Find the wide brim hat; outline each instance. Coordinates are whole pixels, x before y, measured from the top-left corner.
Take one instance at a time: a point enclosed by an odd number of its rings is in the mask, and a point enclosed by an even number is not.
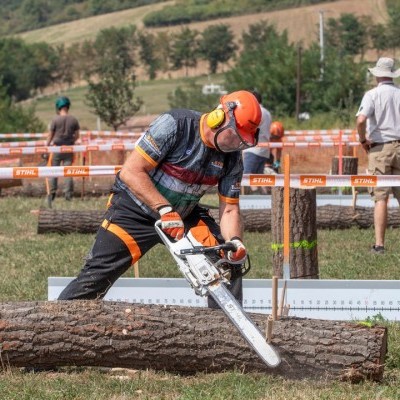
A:
[[[394,61],[392,58],[382,57],[377,61],[376,66],[372,68],[368,68],[369,72],[376,77],[382,77],[395,78],[400,77],[400,69],[394,70]]]

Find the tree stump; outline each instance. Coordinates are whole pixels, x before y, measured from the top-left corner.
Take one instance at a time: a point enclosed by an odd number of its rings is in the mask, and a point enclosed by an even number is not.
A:
[[[358,158],[350,156],[343,156],[342,159],[342,174],[345,175],[357,175],[358,173]],[[338,175],[339,173],[339,158],[340,157],[336,156],[332,158],[332,162],[331,171],[332,175]]]
[[[0,303],[0,370],[9,366],[22,367],[87,366],[117,367],[161,370],[189,374],[204,371],[212,373],[233,370],[281,375],[286,378],[313,379],[334,379],[360,381],[365,379],[380,381],[383,377],[385,356],[387,351],[387,329],[377,326],[371,328],[354,323],[294,318],[285,318],[275,322],[272,341],[282,357],[282,364],[276,369],[267,368],[241,336],[221,310],[159,305],[146,305],[100,301],[56,301],[42,302]],[[251,314],[253,320],[264,332],[267,315]]]
[[[317,243],[316,204],[316,189],[298,189],[290,188],[290,274],[291,278],[299,278],[303,279],[308,278],[315,279],[319,277]],[[283,261],[283,218],[284,188],[272,188],[272,213],[271,220],[273,244],[274,251],[273,258],[273,265],[274,275],[282,277]]]

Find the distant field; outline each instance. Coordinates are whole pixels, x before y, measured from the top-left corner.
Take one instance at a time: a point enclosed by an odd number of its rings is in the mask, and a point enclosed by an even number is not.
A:
[[[20,37],[30,43],[43,41],[53,45],[63,44],[68,45],[77,42],[94,39],[100,30],[112,27],[120,27],[132,25],[139,27],[143,27],[142,20],[145,15],[152,11],[158,10],[169,4],[173,4],[174,0],[168,2],[162,3],[130,9],[78,20],[32,31],[22,33],[15,36]]]
[[[135,91],[135,95],[143,99],[144,104],[137,115],[144,116],[158,114],[169,109],[168,98],[168,94],[174,91],[179,85],[183,85],[185,81],[182,77],[174,79],[160,79],[153,81],[140,81]],[[87,89],[86,85],[80,87],[74,88],[62,92],[63,95],[67,95],[71,100],[72,105],[71,109],[71,113],[79,119],[82,129],[86,129],[93,130],[98,128],[98,124],[96,116],[85,103]],[[23,104],[35,104],[36,108],[36,115],[47,124],[51,121],[55,114],[54,107],[55,98],[62,93],[56,93],[42,97],[32,101],[26,102]],[[196,77],[196,82],[201,83],[205,83],[210,79],[206,76]],[[221,75],[217,75],[211,78],[213,83],[218,83],[222,80]],[[101,123],[101,129],[107,130],[111,128]]]
[[[287,30],[290,40],[294,42],[302,41],[306,45],[318,39],[319,12],[323,10],[326,19],[339,17],[341,13],[349,13],[359,16],[370,16],[374,23],[385,22],[387,19],[386,0],[340,0],[334,2],[319,4],[291,9],[234,17],[189,24],[190,29],[202,31],[209,25],[222,24],[230,25],[238,40],[243,32],[249,25],[262,21],[275,24],[279,31]],[[134,24],[139,28],[143,27],[142,18],[151,11],[160,9],[171,2],[136,8],[84,19],[24,33],[17,35],[30,42],[44,41],[51,44],[69,44],[95,38],[96,34],[102,29],[112,27],[121,27]],[[181,26],[175,27],[147,29],[151,31],[179,31]]]

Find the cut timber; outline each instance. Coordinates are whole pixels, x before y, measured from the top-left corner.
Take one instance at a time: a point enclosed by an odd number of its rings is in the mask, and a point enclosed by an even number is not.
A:
[[[52,302],[20,302],[0,303],[0,368],[10,366],[20,367],[84,366],[96,366],[162,370],[185,373],[195,373],[200,371],[217,372],[237,369],[248,372],[255,371],[281,375],[288,378],[315,379],[324,378],[357,381],[366,379],[380,381],[383,377],[385,356],[387,351],[387,331],[385,327],[368,327],[346,322],[289,318],[284,318],[275,322],[272,342],[281,354],[282,364],[276,369],[269,369],[260,360],[221,311],[204,308],[192,308],[158,305],[144,305],[97,301],[56,301]],[[250,314],[261,330],[265,332],[266,315]]]
[[[289,222],[290,262],[290,278],[318,279],[319,275],[318,259],[317,240],[316,205],[316,189],[305,189],[289,188],[290,196],[290,209],[288,214]],[[272,215],[271,219],[273,248],[273,272],[275,276],[283,277],[284,249],[283,245],[284,241],[284,188],[274,187],[272,190],[272,204],[271,202]]]
[[[43,209],[38,212],[38,227],[37,232],[41,234],[55,232],[64,234],[73,232],[86,233],[95,233],[100,225],[105,212],[92,210],[87,211],[53,210]],[[373,207],[358,207],[346,206],[327,205],[317,207],[316,214],[317,229],[345,229],[353,227],[366,228],[373,227]],[[242,210],[244,226],[246,231],[252,231],[265,232],[271,230],[271,209],[255,209],[253,210]],[[400,210],[397,208],[388,208],[388,227],[396,228],[400,227]],[[218,221],[218,210],[210,210],[211,215]]]
[[[20,179],[1,179],[0,182],[0,190],[3,189],[13,187],[22,186],[22,180]]]
[[[54,232],[63,234],[75,232],[82,233],[96,233],[104,217],[105,211],[92,211],[90,210],[84,211],[54,210],[40,209],[38,216],[38,226],[37,233],[41,234]]]

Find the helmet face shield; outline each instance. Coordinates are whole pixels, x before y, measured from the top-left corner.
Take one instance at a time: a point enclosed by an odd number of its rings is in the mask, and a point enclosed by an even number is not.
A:
[[[227,102],[225,105],[228,110],[228,115],[227,122],[216,131],[214,138],[214,145],[218,151],[225,152],[232,152],[244,150],[244,149],[256,146],[258,142],[258,128],[254,135],[248,135],[245,137],[238,131],[235,117],[233,111],[237,107],[236,103],[232,102]]]

